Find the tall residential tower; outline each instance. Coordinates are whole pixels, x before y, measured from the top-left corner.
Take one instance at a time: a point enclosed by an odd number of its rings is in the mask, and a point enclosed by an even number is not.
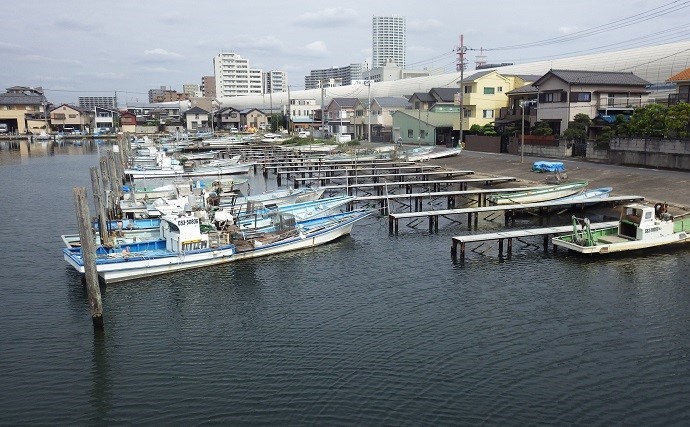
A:
[[[372,68],[381,67],[385,65],[391,60],[403,69],[406,67],[406,22],[404,17],[390,16],[391,17],[374,16],[372,20]]]
[[[262,70],[258,69],[251,69],[249,66],[249,61],[234,53],[220,53],[213,58],[216,93],[216,97],[228,97],[244,95],[260,95],[263,93],[262,86]]]

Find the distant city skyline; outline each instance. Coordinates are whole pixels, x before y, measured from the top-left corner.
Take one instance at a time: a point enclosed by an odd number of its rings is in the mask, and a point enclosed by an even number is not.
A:
[[[96,11],[77,0],[65,0],[61,2],[16,2],[6,9],[0,32],[0,61],[7,65],[0,70],[0,89],[15,86],[43,87],[50,102],[76,104],[79,97],[117,96],[119,103],[147,101],[149,89],[163,87],[182,92],[184,84],[201,84],[202,77],[214,75],[212,59],[218,52],[235,52],[251,61],[252,69],[284,71],[291,90],[301,90],[310,70],[372,62],[372,16],[405,16],[406,30],[406,68],[418,70],[429,68],[455,71],[460,34],[464,35],[470,70],[480,50],[488,63],[522,63],[668,43],[690,39],[687,20],[690,3],[658,0],[632,0],[622,9],[618,3],[583,0],[577,4],[535,0],[528,6],[508,2],[488,5],[462,0],[439,0],[425,3],[382,0],[375,2],[352,0],[343,6],[331,7],[315,2],[300,2],[287,8],[283,1],[267,0],[242,11],[241,19],[228,19],[238,15],[236,6],[229,3],[200,0],[193,6],[205,13],[190,14],[188,2],[153,0],[138,3],[135,12],[116,3],[100,3]],[[31,17],[31,25],[27,25],[21,17]],[[47,42],[47,35],[60,43]]]

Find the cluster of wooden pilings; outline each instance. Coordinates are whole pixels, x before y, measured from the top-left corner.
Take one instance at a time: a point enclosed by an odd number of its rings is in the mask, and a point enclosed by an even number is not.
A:
[[[124,178],[124,169],[130,154],[131,148],[128,135],[124,134],[113,146],[113,150],[106,151],[99,157],[99,167],[90,167],[90,174],[95,207],[99,224],[99,231],[102,244],[107,245],[112,241],[107,228],[108,220],[119,216],[119,201],[122,194],[122,186]],[[92,221],[88,205],[86,187],[74,187],[73,192],[85,272],[84,278],[88,296],[94,330],[103,332],[104,328],[102,302],[96,264],[96,251],[92,228]]]

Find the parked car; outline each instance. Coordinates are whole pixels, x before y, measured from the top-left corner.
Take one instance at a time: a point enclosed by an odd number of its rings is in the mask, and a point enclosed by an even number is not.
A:
[[[310,136],[310,132],[306,131],[299,131],[297,136],[300,138],[308,138]]]
[[[4,123],[0,123],[0,133],[8,133],[9,131],[8,125]]]

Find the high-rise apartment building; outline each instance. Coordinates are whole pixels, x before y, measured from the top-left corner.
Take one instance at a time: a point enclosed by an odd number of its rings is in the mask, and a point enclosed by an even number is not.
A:
[[[249,66],[249,61],[234,53],[220,53],[214,57],[214,70],[216,93],[216,97],[230,97],[244,95],[261,95],[263,90],[262,83],[262,70],[258,69],[251,69]]]
[[[216,91],[215,76],[202,76],[201,81],[202,82],[200,88],[203,97],[216,98]]]
[[[285,71],[269,71],[264,74],[264,93],[287,92],[288,88],[287,77]]]
[[[403,69],[406,67],[406,24],[405,17],[389,16],[374,16],[372,20],[372,68],[383,67],[390,59]]]
[[[350,85],[353,80],[361,80],[364,69],[363,64],[352,64],[344,67],[334,67],[326,69],[312,70],[309,76],[305,76],[305,89],[314,89],[322,87],[322,82],[339,81],[341,86]]]

